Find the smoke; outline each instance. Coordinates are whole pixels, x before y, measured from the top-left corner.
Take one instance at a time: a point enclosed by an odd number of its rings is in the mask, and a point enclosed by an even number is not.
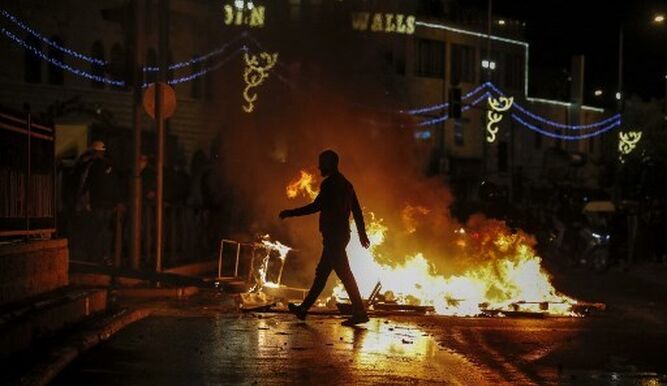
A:
[[[397,263],[408,257],[422,252],[440,273],[445,275],[458,274],[490,257],[489,242],[480,242],[476,249],[468,247],[461,249],[456,231],[463,226],[451,216],[449,208],[455,198],[441,177],[425,178],[422,160],[426,158],[414,144],[413,130],[401,126],[390,113],[359,104],[359,100],[375,101],[374,106],[391,106],[397,102],[378,90],[377,84],[340,85],[340,82],[319,80],[320,88],[298,83],[292,89],[274,79],[260,89],[256,112],[252,114],[241,113],[240,97],[217,107],[211,114],[229,117],[220,129],[220,140],[216,142],[220,157],[216,165],[217,177],[224,193],[226,232],[246,241],[266,232],[297,250],[288,257],[283,280],[290,286],[308,286],[322,250],[316,215],[282,221],[277,217],[280,210],[308,204],[306,198],[288,199],[285,190],[289,182],[298,177],[301,169],[316,171],[318,155],[323,149],[333,149],[340,155],[340,171],[353,183],[368,222],[372,213],[389,228],[379,254],[386,262]],[[480,233],[508,231],[503,223],[473,216],[466,226]],[[366,98],[352,97],[355,90]]]

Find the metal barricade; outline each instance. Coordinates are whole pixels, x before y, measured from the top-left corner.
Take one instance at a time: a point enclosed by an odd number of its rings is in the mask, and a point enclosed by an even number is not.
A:
[[[256,255],[258,250],[266,251],[267,255],[264,258],[270,258],[270,253],[275,250],[266,245],[259,243],[240,242],[235,240],[225,239],[221,239],[219,244],[218,261],[218,271],[217,275],[218,279],[225,278],[223,270],[224,270],[224,256],[225,244],[236,248],[234,267],[234,278],[239,278],[239,271],[242,247],[247,247],[251,248],[250,259],[246,281],[250,283],[253,279],[253,274],[256,270],[255,263]],[[280,287],[286,259],[280,259],[280,265],[277,277],[276,284]]]

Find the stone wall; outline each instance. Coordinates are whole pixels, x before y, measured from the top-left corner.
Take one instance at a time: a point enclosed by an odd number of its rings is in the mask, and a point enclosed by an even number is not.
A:
[[[0,305],[18,301],[25,298],[41,294],[68,285],[68,266],[69,262],[68,245],[66,239],[57,239],[44,241],[32,241],[18,244],[0,245]]]

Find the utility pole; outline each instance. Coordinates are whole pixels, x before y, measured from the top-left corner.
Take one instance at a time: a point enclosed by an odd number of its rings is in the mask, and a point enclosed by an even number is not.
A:
[[[488,0],[487,19],[487,30],[486,53],[485,58],[482,59],[487,61],[488,65],[486,69],[486,75],[487,81],[491,81],[491,67],[490,63],[491,51],[491,44],[492,22],[492,0]],[[481,136],[482,144],[482,170],[483,178],[486,179],[488,164],[487,166],[488,151],[487,147],[488,145],[485,138],[484,131]],[[482,65],[479,62],[478,65]]]
[[[624,46],[624,29],[622,23],[619,28],[619,39],[618,62],[618,92],[617,96],[618,104],[618,112],[623,113],[624,100],[623,89],[623,70],[624,62],[623,58]]]
[[[488,4],[487,27],[487,38],[486,55],[486,59],[489,64],[487,68],[487,81],[491,81],[492,76],[491,59],[491,46],[492,20],[492,0],[488,0]]]
[[[157,136],[156,173],[156,201],[155,224],[155,268],[158,273],[162,270],[163,247],[164,243],[163,236],[164,192],[164,170],[165,148],[165,123],[163,107],[163,92],[162,87],[158,84],[155,89],[155,115]],[[169,54],[169,43],[168,39],[169,27],[169,0],[158,0],[158,16],[159,22],[158,39],[159,71],[158,81],[167,83],[167,79]]]
[[[131,226],[130,255],[131,267],[136,270],[140,268],[142,211],[142,197],[141,160],[142,148],[141,144],[142,136],[142,117],[143,111],[142,102],[144,54],[145,39],[143,27],[144,23],[145,0],[133,0],[134,10],[134,19],[132,24],[133,40],[133,56],[132,76],[133,98],[133,117],[134,141],[131,201]]]

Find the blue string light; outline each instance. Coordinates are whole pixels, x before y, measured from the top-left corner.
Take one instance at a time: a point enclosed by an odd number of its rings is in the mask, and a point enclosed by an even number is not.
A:
[[[570,125],[564,124],[547,119],[539,116],[529,111],[520,105],[514,102],[513,107],[517,109],[528,116],[544,124],[559,128],[571,130],[582,130],[594,128],[603,126],[611,122],[622,119],[620,114],[616,114],[603,120],[588,124],[578,125]]]
[[[514,120],[529,129],[551,138],[564,140],[569,141],[580,140],[589,138],[597,136],[609,131],[621,125],[621,120],[612,123],[607,126],[590,133],[577,135],[563,135],[550,132],[542,129],[527,122],[523,120],[516,114],[512,112],[511,116]]]
[[[446,108],[448,105],[448,103],[440,104],[423,108],[410,110],[402,110],[399,112],[407,114],[415,115],[427,112],[439,110]],[[466,94],[460,99],[465,100],[476,94],[486,86],[486,82]]]
[[[5,10],[0,8],[0,14],[25,31],[36,37],[48,45],[54,48],[78,59],[101,66],[109,64],[106,61],[88,56],[77,51],[59,45],[33,29]],[[222,46],[211,51],[206,54],[194,57],[188,60],[168,65],[169,70],[175,70],[190,66],[207,60],[212,57],[222,54],[232,44],[243,38],[247,38],[247,33],[243,32],[233,39]],[[160,67],[154,66],[150,67],[146,66],[143,71],[150,72],[158,72]],[[255,38],[251,39],[256,42]]]
[[[437,124],[445,121],[448,119],[448,115],[444,115],[444,116],[421,122],[416,125],[418,127],[423,127]]]
[[[490,93],[489,92],[485,92],[485,93],[471,103],[465,106],[461,109],[462,111],[463,112],[468,110],[477,105],[488,98],[490,95]]]
[[[437,124],[445,121],[449,118],[448,115],[444,115],[444,116],[421,122],[416,127],[422,127]],[[487,98],[490,94],[486,92],[476,99],[469,104],[462,107],[461,111],[463,112],[468,110],[477,105]]]
[[[225,52],[229,46],[236,42],[242,38],[246,37],[247,34],[244,32],[225,44],[220,47],[215,49],[204,55],[194,57],[189,60],[184,61],[176,63],[170,64],[168,68],[170,70],[175,70],[190,66],[207,60],[213,57],[221,54]],[[159,67],[155,66],[147,66],[143,68],[145,72],[159,72]]]
[[[211,71],[214,71],[220,68],[230,60],[241,52],[247,52],[247,47],[243,46],[235,51],[227,57],[222,60],[216,64],[212,66],[186,76],[174,79],[168,81],[168,84],[175,85],[190,81],[202,76]],[[145,83],[144,87],[148,86]]]
[[[50,63],[51,64],[78,76],[82,77],[101,83],[103,83],[119,87],[125,86],[126,82],[121,80],[114,80],[103,77],[81,70],[74,68],[56,59],[49,57],[34,47],[31,46],[8,30],[3,27],[0,27],[3,33],[9,38],[28,50],[33,54]]]
[[[596,128],[621,119],[621,114],[616,114],[603,120],[588,124],[578,125],[568,125],[544,118],[528,110],[515,101],[512,106],[522,113],[543,124],[559,128],[570,130],[582,130]],[[486,82],[489,88],[501,96],[506,96],[503,92],[490,82]]]
[[[76,58],[81,60],[101,66],[105,66],[107,64],[105,61],[95,58],[90,57],[73,50],[69,49],[58,44],[47,38],[31,28],[13,15],[3,9],[0,9],[0,14],[8,19],[22,29],[27,32],[39,39],[48,45],[58,50]]]

